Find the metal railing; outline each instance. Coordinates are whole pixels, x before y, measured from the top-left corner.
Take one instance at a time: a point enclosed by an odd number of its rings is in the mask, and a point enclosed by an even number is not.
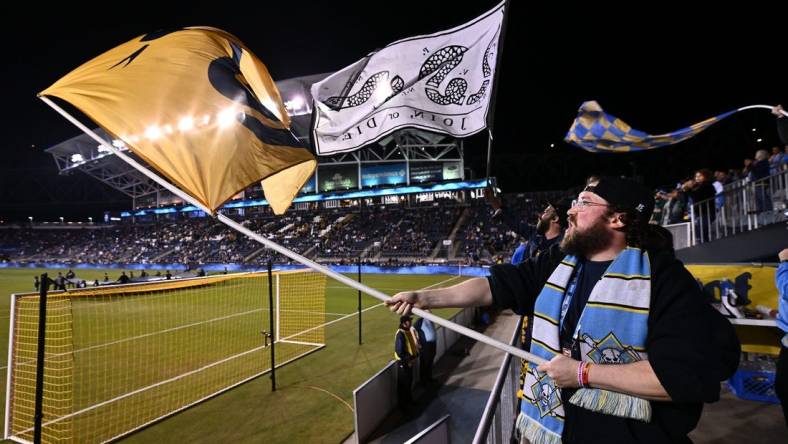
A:
[[[788,170],[784,170],[768,177],[754,181],[741,180],[725,186],[723,192],[712,198],[690,205],[690,215],[691,245],[694,245],[757,229],[763,226],[786,220],[785,209],[788,202]]]
[[[511,354],[506,354],[502,362],[473,440],[473,444],[508,444],[513,434],[518,412],[517,408],[518,400],[517,395],[521,360],[514,358]],[[518,347],[520,340],[521,319],[515,327],[510,344]]]

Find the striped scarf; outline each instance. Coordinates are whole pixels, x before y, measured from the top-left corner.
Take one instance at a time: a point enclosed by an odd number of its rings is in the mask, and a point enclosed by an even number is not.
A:
[[[636,248],[627,248],[616,257],[592,291],[578,322],[575,338],[579,341],[582,360],[598,364],[624,364],[647,359],[645,345],[651,292],[648,254]],[[547,374],[536,370],[537,365],[528,362],[528,370],[522,388],[521,412],[517,420],[517,430],[522,443],[526,438],[532,444],[560,444],[564,425],[564,410],[560,390]],[[549,278],[536,300],[533,321],[533,332],[530,349],[532,353],[549,360],[561,352],[559,333],[562,302],[578,261],[575,256],[566,256]],[[629,395],[600,389],[580,389],[570,399],[571,403],[590,410],[621,417],[650,421],[650,404],[646,400]]]

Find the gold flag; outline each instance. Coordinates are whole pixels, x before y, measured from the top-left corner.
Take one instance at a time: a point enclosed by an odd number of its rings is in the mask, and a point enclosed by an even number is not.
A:
[[[49,96],[56,96],[72,104],[183,190],[214,212],[235,194],[261,179],[266,198],[276,214],[282,214],[316,167],[316,160],[289,130],[290,121],[278,91],[264,64],[235,37],[219,29],[203,27],[190,27],[144,35],[110,50],[77,68],[39,94]]]

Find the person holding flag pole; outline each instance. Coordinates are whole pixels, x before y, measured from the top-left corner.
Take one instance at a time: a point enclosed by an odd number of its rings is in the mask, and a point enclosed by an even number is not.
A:
[[[518,265],[502,264],[491,267],[489,278],[474,278],[448,288],[398,293],[387,304],[391,310],[405,316],[415,307],[422,309],[495,305],[534,319],[529,352],[550,361],[542,364],[530,362],[519,393],[521,409],[516,425],[517,439],[534,444],[587,443],[691,443],[687,435],[699,421],[703,403],[719,400],[720,382],[731,376],[737,368],[741,348],[732,325],[707,303],[690,272],[675,258],[670,233],[662,227],[647,224],[654,206],[652,192],[633,180],[604,176],[588,185],[568,210],[568,228],[562,241],[545,252]]]

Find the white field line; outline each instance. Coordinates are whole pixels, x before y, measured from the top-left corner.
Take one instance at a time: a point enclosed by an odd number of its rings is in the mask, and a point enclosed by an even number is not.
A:
[[[73,351],[74,354],[119,344],[158,335],[219,321],[264,311],[267,309],[262,308],[211,319],[158,331],[135,336],[92,346]],[[306,311],[294,310],[281,310],[289,312],[299,312],[311,314],[321,314],[335,316],[344,316],[347,314],[341,313],[327,313]],[[57,354],[49,354],[46,358],[56,358],[70,353],[59,353]],[[21,362],[20,365],[26,365],[35,361],[31,360],[27,362]],[[0,371],[6,369],[8,365],[0,367]]]

